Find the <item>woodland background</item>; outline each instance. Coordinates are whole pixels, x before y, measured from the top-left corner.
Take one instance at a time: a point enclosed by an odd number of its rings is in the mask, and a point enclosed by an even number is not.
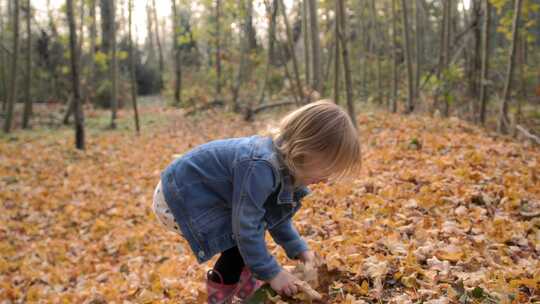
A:
[[[324,260],[317,287],[325,303],[534,303],[540,301],[540,151],[540,0],[399,0],[325,1],[241,0],[237,1],[29,0],[0,0],[0,123],[4,131],[0,135],[0,300],[4,303],[99,303],[204,302],[203,270],[211,264],[197,265],[182,239],[161,229],[150,209],[152,191],[162,169],[177,155],[208,140],[264,132],[275,125],[285,112],[320,98],[330,98],[347,109],[361,133],[363,148],[363,167],[344,182],[317,185],[296,219],[299,230]],[[270,240],[272,252],[286,265],[294,266]],[[304,299],[274,299],[298,304]]]

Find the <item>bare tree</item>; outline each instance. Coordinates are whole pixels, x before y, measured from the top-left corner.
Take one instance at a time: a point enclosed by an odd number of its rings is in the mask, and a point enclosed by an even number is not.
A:
[[[174,100],[176,105],[179,106],[181,103],[182,66],[181,65],[181,52],[178,40],[179,40],[179,23],[178,12],[176,2],[176,0],[171,0],[172,6],[172,17],[173,15],[172,23],[172,27],[173,49],[175,68],[174,67],[175,73]]]
[[[156,0],[152,0],[152,12],[154,27],[154,32],[158,49],[158,60],[160,75],[159,74],[160,84],[160,88],[163,88],[163,84],[164,64],[164,60],[162,46],[160,36],[160,29],[157,14]]]
[[[408,97],[407,101],[407,105],[405,113],[410,113],[414,111],[415,103],[414,99],[413,78],[413,74],[411,58],[411,51],[409,35],[408,15],[407,11],[406,0],[402,0],[402,12],[403,36],[405,47],[405,57],[407,68]]]
[[[216,13],[215,11],[216,17],[216,35],[215,39],[216,41],[216,73],[217,77],[216,90],[216,100],[219,100],[221,95],[221,69],[222,71],[221,62],[221,44],[220,40],[221,30],[221,0],[216,0]]]
[[[290,25],[283,0],[279,0],[279,4],[283,19],[286,27],[287,45],[292,58],[294,76],[295,78],[298,96],[302,100],[304,100],[304,96],[302,88],[302,84],[300,78],[298,63],[296,55],[294,48],[294,44],[292,35],[292,31]]]
[[[512,35],[511,46],[507,66],[507,70],[504,88],[503,97],[500,108],[498,124],[498,131],[502,133],[507,133],[509,125],[508,110],[508,105],[512,88],[516,50],[519,27],[520,17],[522,4],[522,0],[515,0],[514,5],[514,16],[512,26]]]
[[[397,113],[397,101],[398,87],[399,89],[398,82],[398,68],[399,70],[398,63],[398,44],[397,21],[398,20],[397,13],[397,0],[392,0],[392,29],[393,49],[392,54],[393,52],[393,61],[392,68],[393,66],[392,72],[393,76],[392,79],[391,110],[393,113]]]
[[[118,106],[117,95],[117,60],[116,24],[116,9],[115,0],[109,0],[111,13],[110,12],[111,22],[111,64],[110,68],[111,86],[111,122],[110,127],[115,130],[116,127],[116,122]]]
[[[76,148],[81,150],[85,148],[84,133],[84,118],[81,104],[80,95],[79,70],[78,45],[77,42],[77,30],[76,28],[73,10],[73,0],[67,0],[67,5],[66,10],[69,27],[70,55],[71,70],[73,94],[75,109],[74,113],[75,119],[75,140]]]
[[[317,10],[317,0],[309,0],[309,9],[310,13],[309,16],[311,33],[312,53],[312,57],[313,77],[312,86],[317,92],[322,92],[322,83],[321,76],[322,78],[321,61],[321,57],[320,53],[321,51],[319,33],[318,19]]]
[[[88,69],[89,71],[90,87],[95,88],[95,54],[96,50],[97,32],[96,23],[97,25],[96,16],[96,0],[89,0],[89,9],[90,23],[89,30],[90,46],[89,55],[90,59]]]
[[[140,127],[138,110],[137,103],[137,85],[135,71],[135,57],[133,44],[132,31],[132,18],[133,4],[133,0],[128,0],[128,31],[129,49],[130,69],[131,91],[132,103],[134,112],[134,116],[136,131],[138,135],[140,132]]]
[[[26,73],[25,86],[26,84],[25,92],[25,96],[22,126],[25,129],[29,127],[29,123],[32,112],[31,86],[32,78],[31,79],[32,72],[31,65],[32,67],[32,45],[31,22],[31,15],[32,17],[31,8],[31,1],[27,0],[26,13],[26,26],[27,34],[26,57]]]
[[[307,84],[311,78],[310,57],[310,49],[309,40],[310,42],[309,35],[310,35],[309,28],[309,24],[308,0],[302,0],[302,30],[303,38],[305,69],[305,80]]]
[[[482,126],[485,122],[486,109],[487,99],[488,75],[490,54],[489,53],[489,44],[490,42],[489,35],[491,19],[491,5],[489,0],[483,0],[484,12],[483,28],[482,41],[482,54],[480,86],[480,108],[479,119]]]
[[[351,119],[355,127],[357,127],[355,107],[354,106],[352,88],[352,79],[351,75],[349,58],[347,41],[348,37],[347,30],[347,21],[345,15],[345,11],[344,7],[343,0],[335,0],[338,1],[338,8],[337,17],[339,22],[339,26],[338,35],[341,45],[343,61],[345,78],[345,82],[347,102],[348,112]]]
[[[339,90],[340,74],[340,55],[341,57],[340,50],[340,24],[338,19],[339,5],[341,4],[337,0],[335,4],[336,15],[334,24],[335,30],[335,34],[334,51],[335,55],[334,62],[334,102],[339,105],[340,94]]]
[[[20,13],[19,4],[19,0],[13,0],[13,49],[11,62],[10,81],[10,90],[7,103],[6,116],[4,127],[4,132],[9,133],[11,129],[12,125],[13,115],[15,102],[17,97],[17,65],[19,45],[19,17]]]

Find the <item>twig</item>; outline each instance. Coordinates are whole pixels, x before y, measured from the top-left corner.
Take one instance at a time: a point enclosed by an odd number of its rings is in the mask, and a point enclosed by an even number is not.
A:
[[[540,145],[540,138],[531,133],[523,127],[519,125],[516,125],[516,129],[521,132],[524,136],[539,145]]]

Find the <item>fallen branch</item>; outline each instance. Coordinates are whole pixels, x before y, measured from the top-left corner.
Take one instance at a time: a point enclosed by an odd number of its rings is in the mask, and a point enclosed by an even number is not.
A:
[[[257,107],[253,108],[246,108],[245,117],[244,117],[246,121],[252,121],[255,115],[260,112],[270,109],[278,107],[283,106],[294,104],[296,103],[292,101],[284,101],[282,102],[277,102],[277,103],[261,105]]]
[[[540,138],[537,136],[531,133],[523,127],[519,125],[516,125],[516,129],[521,132],[524,136],[539,145],[540,145]]]

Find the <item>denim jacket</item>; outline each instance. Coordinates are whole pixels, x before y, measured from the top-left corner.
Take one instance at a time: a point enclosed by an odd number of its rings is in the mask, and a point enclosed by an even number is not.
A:
[[[296,259],[299,253],[308,250],[308,246],[296,230],[291,219],[301,206],[301,199],[311,192],[306,186],[293,187],[293,178],[283,164],[283,160],[271,137],[255,135],[250,137],[232,138],[212,141],[194,148],[175,160],[162,172],[161,177],[164,197],[184,237],[188,242],[199,263],[207,261],[215,255],[237,245],[247,266],[259,280],[269,280],[281,271],[281,267],[267,249],[265,241],[265,231],[268,230],[273,239],[283,248],[289,258]]]

